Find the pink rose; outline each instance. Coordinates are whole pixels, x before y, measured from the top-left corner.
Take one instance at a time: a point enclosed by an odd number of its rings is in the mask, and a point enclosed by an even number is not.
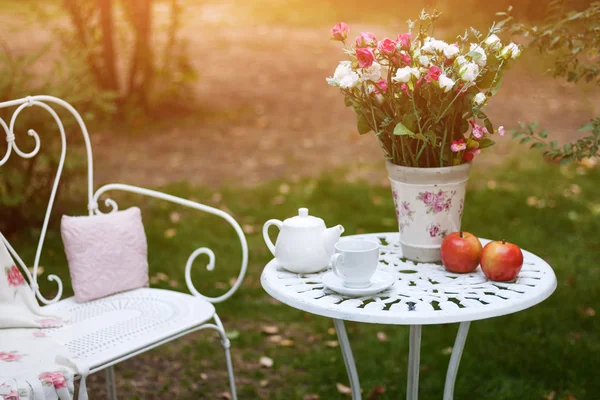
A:
[[[497,131],[499,132],[497,133],[501,136],[504,136],[505,132],[505,128],[502,126],[500,126]]]
[[[410,49],[412,36],[411,33],[405,33],[398,36],[397,41],[401,46],[402,48],[407,50]]]
[[[434,65],[430,67],[425,79],[428,83],[432,81],[432,80],[437,81],[438,81],[440,74],[441,76],[442,71],[440,67]]]
[[[344,41],[348,36],[349,29],[348,25],[342,22],[340,22],[334,26],[331,30],[333,40]]]
[[[11,351],[13,352],[0,352],[0,361],[9,362],[17,362],[21,360],[23,356],[17,352],[15,351]]]
[[[387,90],[387,82],[383,79],[377,82],[376,81],[376,86],[374,92],[374,93],[378,94],[381,93],[385,93]]]
[[[408,97],[410,97],[409,89],[407,84],[405,83],[404,82],[401,86],[401,91]]]
[[[371,49],[365,48],[356,48],[356,56],[358,60],[359,66],[361,68],[368,68],[372,65],[375,60],[374,54],[373,53]]]
[[[375,35],[371,33],[367,32],[363,32],[361,33],[360,33],[356,40],[356,46],[359,47],[375,47],[377,43],[377,40]]]
[[[19,286],[24,283],[24,279],[17,266],[14,266],[9,269],[7,268],[6,270],[8,282],[9,286]]]
[[[405,53],[401,53],[399,56],[400,59],[404,64],[409,65],[412,61],[411,57],[407,54]]]
[[[396,42],[388,38],[384,39],[378,43],[378,49],[384,54],[388,56],[389,56],[393,55],[396,51]]]
[[[39,375],[38,378],[45,384],[49,385],[53,385],[55,389],[60,389],[66,387],[66,381],[62,373],[58,372],[47,372]]]

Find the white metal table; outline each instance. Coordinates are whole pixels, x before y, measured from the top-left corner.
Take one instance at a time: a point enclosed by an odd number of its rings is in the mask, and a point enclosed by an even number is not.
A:
[[[324,287],[321,278],[327,270],[312,274],[297,274],[285,270],[274,260],[267,264],[261,276],[262,286],[272,297],[294,308],[333,319],[350,382],[353,400],[361,399],[360,386],[355,363],[343,320],[350,321],[385,324],[410,325],[410,339],[407,387],[407,400],[414,400],[418,398],[421,332],[422,325],[460,323],[448,368],[444,390],[444,400],[453,400],[454,386],[460,361],[471,321],[490,318],[517,312],[538,304],[551,295],[557,285],[555,275],[551,267],[539,257],[523,250],[524,264],[516,282],[506,283],[488,281],[479,267],[474,273],[458,274],[447,272],[440,264],[418,263],[403,259],[398,241],[399,233],[379,233],[352,236],[378,242],[381,246],[381,254],[378,268],[390,273],[397,279],[393,286],[379,294],[362,297],[350,297],[338,294]],[[481,239],[483,245],[490,240]]]

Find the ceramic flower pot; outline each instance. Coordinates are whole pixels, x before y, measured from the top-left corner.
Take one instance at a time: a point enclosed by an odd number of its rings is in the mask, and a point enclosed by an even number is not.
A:
[[[440,249],[442,241],[446,234],[460,230],[464,204],[466,186],[471,166],[470,162],[456,166],[437,168],[419,168],[399,166],[388,161],[386,164],[393,194],[400,235],[400,242],[403,255],[410,260],[421,262],[436,262],[441,260]]]

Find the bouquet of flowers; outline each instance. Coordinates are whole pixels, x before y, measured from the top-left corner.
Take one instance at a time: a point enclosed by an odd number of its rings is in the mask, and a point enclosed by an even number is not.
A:
[[[494,24],[486,35],[472,28],[453,43],[448,43],[430,36],[439,13],[428,14],[422,11],[417,29],[413,35],[414,22],[409,21],[409,32],[401,34],[394,40],[387,38],[378,41],[373,33],[361,32],[353,45],[347,42],[349,29],[342,21],[332,28],[332,39],[343,43],[345,53],[350,60],[340,62],[332,77],[326,78],[329,84],[340,88],[347,105],[356,111],[359,134],[365,134],[372,131],[376,134],[386,159],[397,165],[416,167],[445,167],[471,161],[480,150],[495,144],[488,136],[494,133],[505,134],[501,125],[496,132],[483,110],[489,99],[498,91],[503,70],[521,54],[521,47],[513,42],[503,45],[498,35],[502,26]]]

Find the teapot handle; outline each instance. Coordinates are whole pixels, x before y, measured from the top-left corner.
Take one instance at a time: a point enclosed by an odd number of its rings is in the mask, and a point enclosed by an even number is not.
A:
[[[283,225],[282,221],[275,219],[273,219],[266,222],[263,227],[263,236],[266,244],[269,249],[273,255],[274,257],[275,255],[275,246],[271,240],[268,233],[268,230],[271,225],[277,226],[280,231]]]

